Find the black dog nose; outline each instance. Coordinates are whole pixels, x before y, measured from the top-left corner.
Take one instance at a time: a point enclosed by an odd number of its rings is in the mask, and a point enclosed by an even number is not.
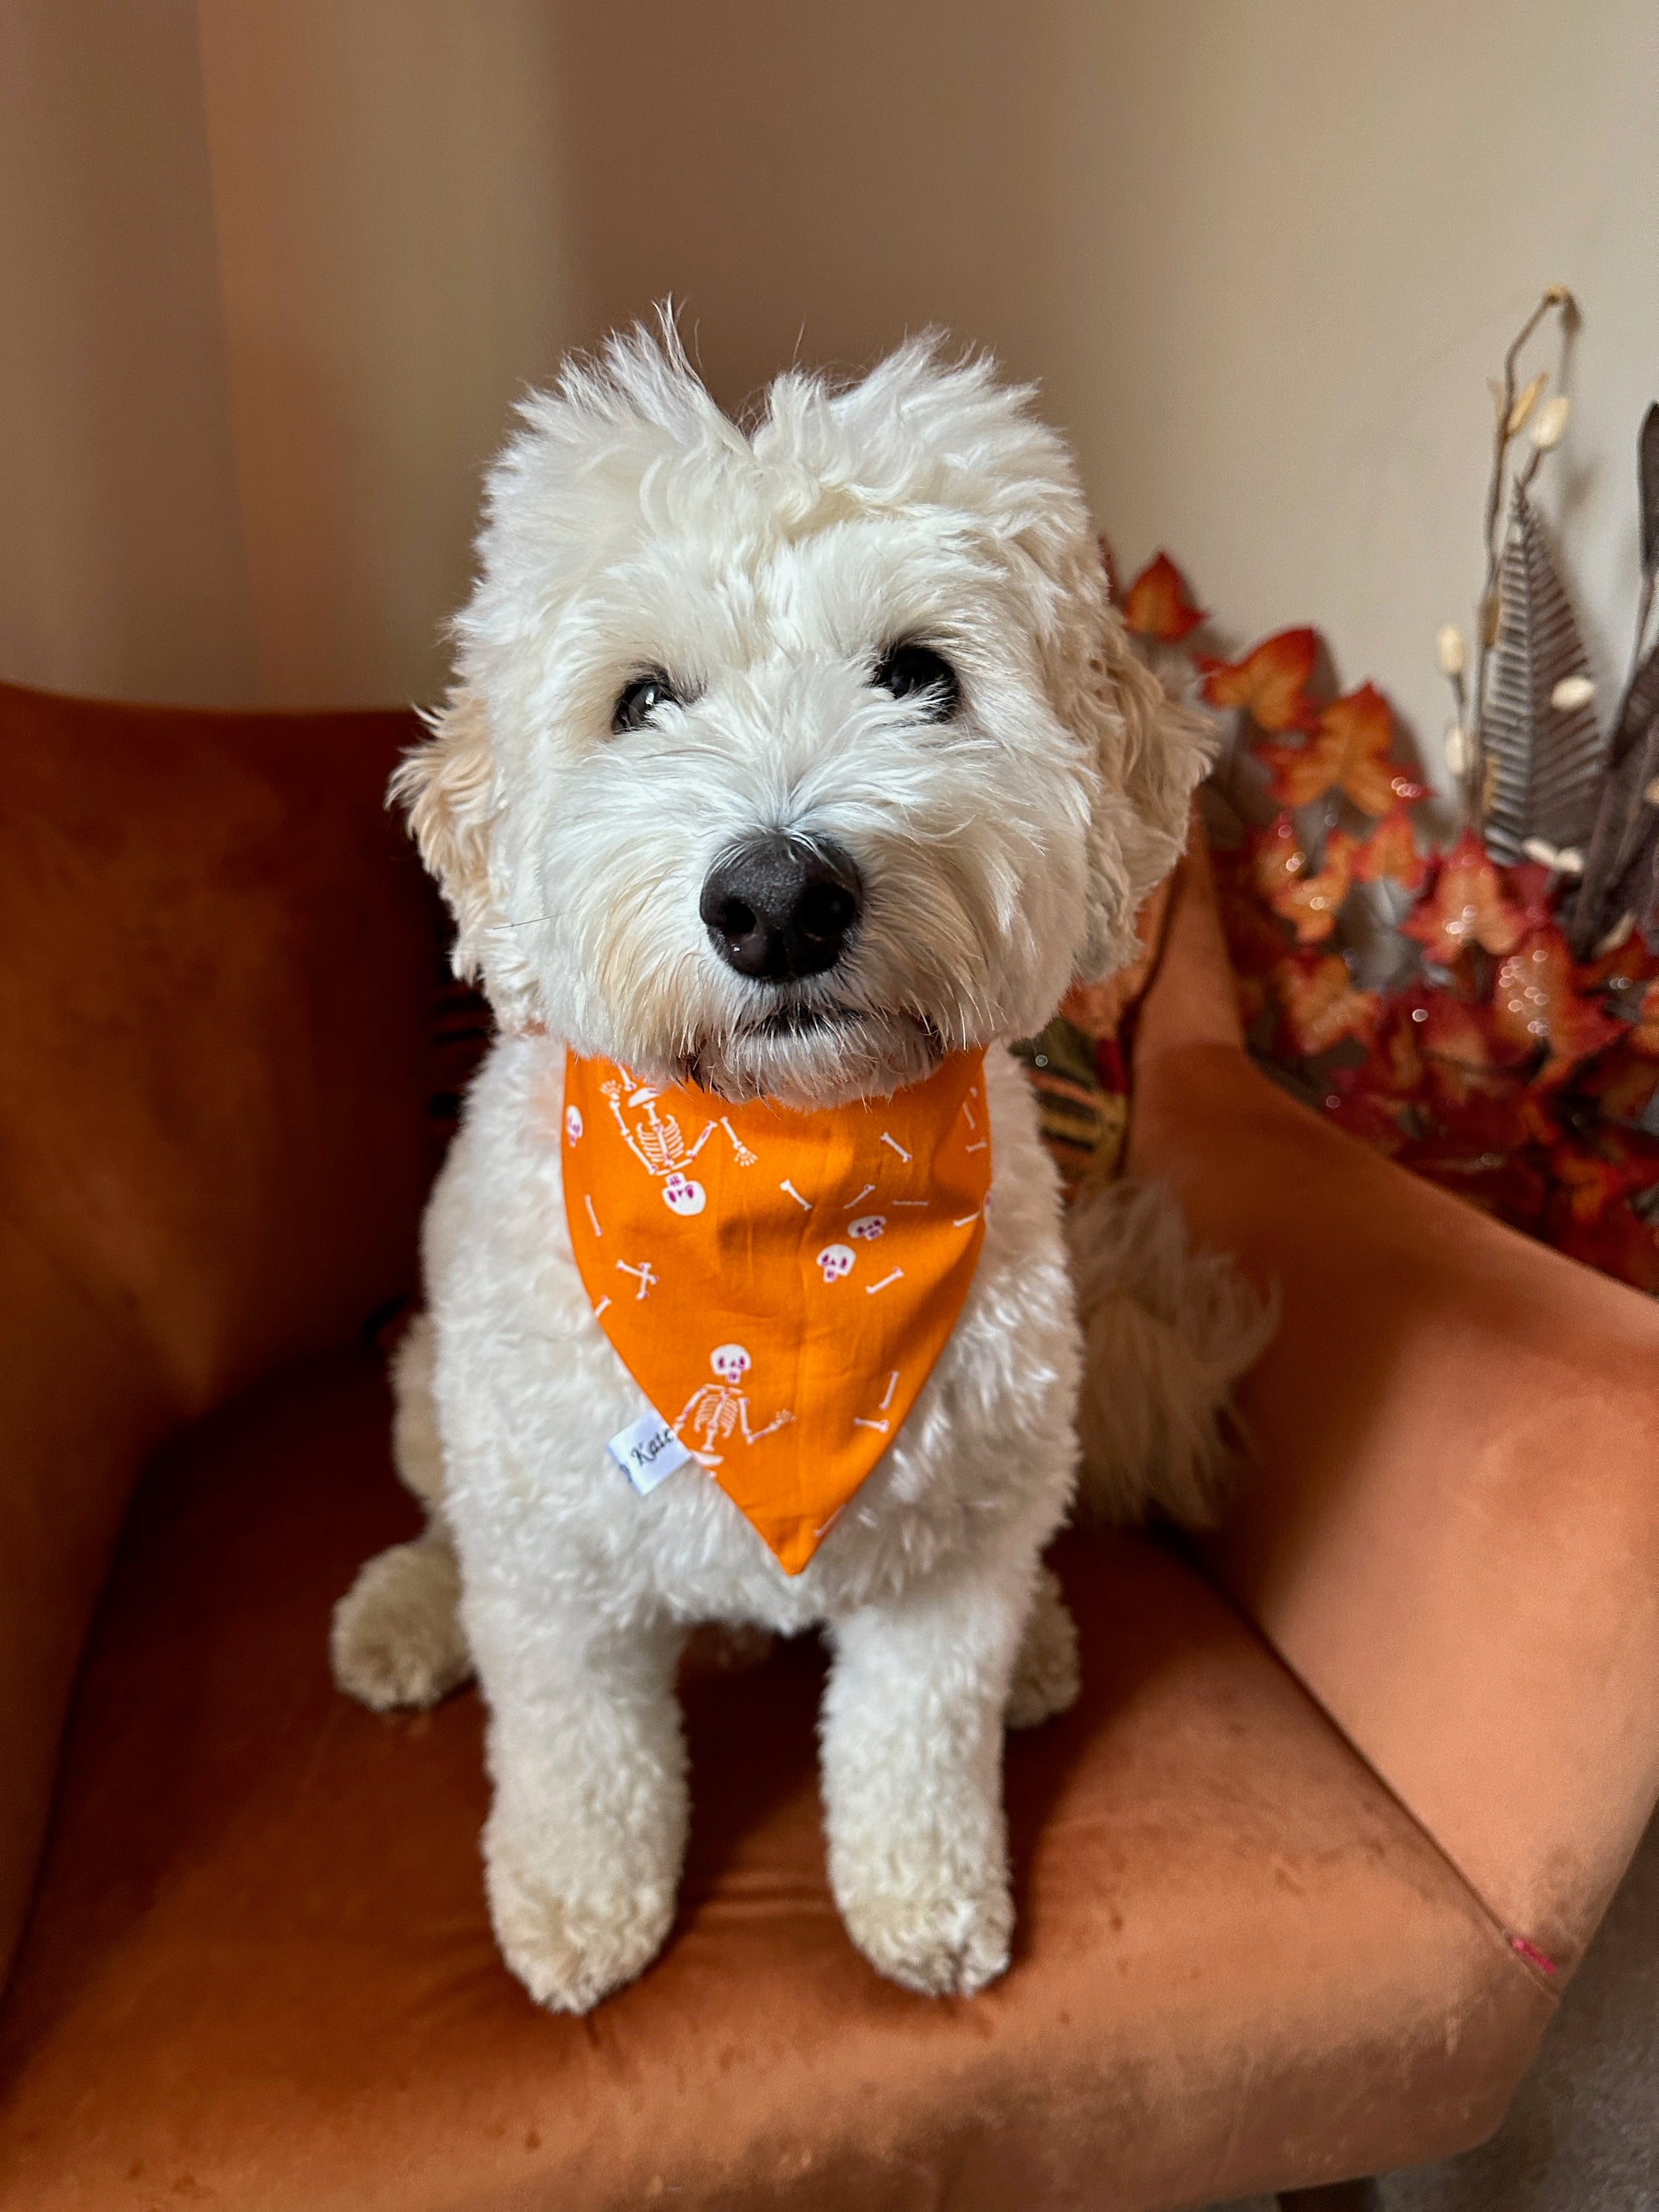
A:
[[[702,890],[699,911],[718,952],[738,972],[748,977],[779,981],[805,978],[830,969],[842,957],[847,936],[859,919],[862,907],[862,880],[851,858],[832,842],[808,842],[776,831],[751,839],[728,852],[709,873]]]

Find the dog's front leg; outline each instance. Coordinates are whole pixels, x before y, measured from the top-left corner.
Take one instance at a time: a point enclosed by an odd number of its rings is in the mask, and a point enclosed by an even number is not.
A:
[[[673,1918],[687,1824],[685,1753],[674,1677],[683,1633],[663,1621],[617,1625],[565,1605],[549,1606],[496,1589],[469,1609],[480,1680],[490,1708],[488,1753],[495,1794],[483,1836],[486,1879],[494,1929],[508,1965],[538,2001],[555,2009],[581,2013],[644,1969],[660,1948]]]
[[[822,1760],[831,1884],[849,1934],[879,1971],[923,1993],[972,1992],[1006,1968],[1012,1921],[1002,1796],[1003,1717],[1031,1590],[1030,1573],[1014,1571],[1003,1580],[981,1573],[916,1589],[893,1606],[860,1609],[835,1625],[835,1658],[822,1716]]]

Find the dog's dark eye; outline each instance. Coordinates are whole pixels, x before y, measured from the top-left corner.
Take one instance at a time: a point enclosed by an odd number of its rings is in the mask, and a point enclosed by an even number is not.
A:
[[[877,664],[873,681],[897,699],[916,698],[932,720],[941,721],[951,719],[960,705],[961,684],[953,666],[937,652],[921,644],[907,643],[890,648]]]
[[[659,707],[678,702],[678,696],[665,675],[658,671],[631,681],[619,695],[613,713],[611,728],[614,735],[638,730],[648,722]]]

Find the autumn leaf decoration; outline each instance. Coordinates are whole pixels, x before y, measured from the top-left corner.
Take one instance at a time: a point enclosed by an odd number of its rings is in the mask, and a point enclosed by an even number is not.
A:
[[[1175,644],[1186,637],[1205,620],[1204,612],[1194,602],[1184,578],[1166,553],[1159,552],[1133,581],[1126,593],[1122,612],[1127,627],[1135,635],[1161,644]]]
[[[1281,804],[1293,808],[1307,805],[1334,791],[1344,794],[1365,813],[1378,817],[1390,813],[1397,804],[1422,798],[1425,787],[1406,774],[1392,757],[1393,715],[1386,698],[1368,683],[1356,691],[1331,703],[1320,715],[1312,736],[1304,745],[1273,744],[1258,747],[1259,756],[1273,773],[1274,793]]]
[[[1519,941],[1526,927],[1523,915],[1507,900],[1498,872],[1472,831],[1466,830],[1437,866],[1428,893],[1401,926],[1402,933],[1420,944],[1431,963],[1449,968],[1474,945],[1493,955],[1509,953]]]
[[[1430,861],[1418,848],[1408,803],[1403,801],[1394,807],[1354,850],[1352,869],[1355,880],[1370,884],[1394,882],[1408,892],[1419,890],[1429,872]]]
[[[1242,813],[1237,842],[1214,850],[1221,913],[1251,1050],[1279,1079],[1354,1137],[1528,1232],[1659,1295],[1659,957],[1634,929],[1577,960],[1559,919],[1573,878],[1551,847],[1508,865],[1494,859],[1474,826],[1437,852],[1419,817],[1425,786],[1400,760],[1389,701],[1370,683],[1331,699],[1319,696],[1320,643],[1310,629],[1281,630],[1233,661],[1194,657],[1201,698],[1236,717],[1232,766],[1216,783],[1214,805]],[[1363,982],[1355,971],[1375,948],[1386,985]],[[1242,775],[1237,762],[1254,757],[1266,776]]]
[[[1317,635],[1310,628],[1283,630],[1262,642],[1241,661],[1231,664],[1201,657],[1196,664],[1205,674],[1200,694],[1212,706],[1243,709],[1259,730],[1273,733],[1313,729],[1319,717],[1306,691],[1317,659]]]

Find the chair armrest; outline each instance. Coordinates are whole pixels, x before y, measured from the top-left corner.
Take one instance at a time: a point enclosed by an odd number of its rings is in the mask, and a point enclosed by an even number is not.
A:
[[[1283,1323],[1240,1400],[1255,1452],[1234,1512],[1210,1553],[1214,1571],[1346,1734],[1444,1850],[1533,1965],[1559,1973],[1581,1954],[1659,1795],[1659,1314],[1650,1300],[1518,1235],[1367,1150],[1290,1098],[1249,1063],[1238,1043],[1206,858],[1189,860],[1137,1042],[1133,1170],[1175,1186],[1200,1237],[1280,1288]]]

